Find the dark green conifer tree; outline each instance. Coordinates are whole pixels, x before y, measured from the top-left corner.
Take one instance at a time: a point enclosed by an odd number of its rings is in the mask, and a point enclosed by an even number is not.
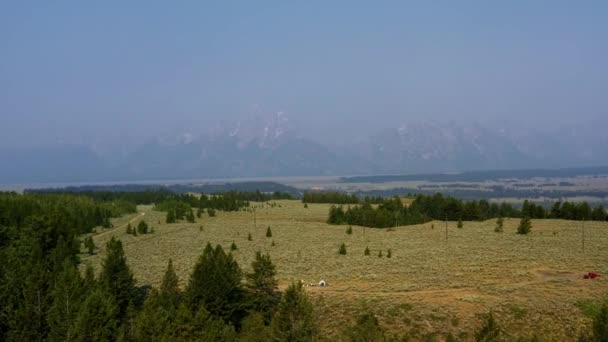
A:
[[[270,320],[274,309],[278,303],[278,297],[276,292],[278,284],[276,277],[276,267],[272,262],[269,254],[262,254],[258,251],[252,264],[252,272],[246,274],[247,282],[247,288],[250,292],[251,304],[254,310],[263,314],[267,324]]]
[[[73,339],[70,335],[70,330],[75,321],[86,290],[84,283],[77,268],[70,260],[66,259],[63,265],[62,270],[58,276],[54,286],[51,291],[51,296],[53,299],[48,315],[50,329],[49,336],[49,341],[69,341]]]
[[[119,321],[117,319],[119,309],[114,300],[113,296],[105,291],[101,288],[94,288],[89,294],[82,304],[75,321],[69,333],[73,341],[108,341],[115,340],[117,334]]]
[[[241,286],[242,273],[237,263],[231,254],[226,254],[220,245],[217,245],[215,249],[208,243],[193,270],[189,282],[185,292],[185,298],[187,303],[193,312],[197,312],[201,308],[208,310],[211,315],[221,318],[226,322],[230,322],[237,326],[243,314],[241,304],[243,297],[243,290]]]
[[[133,298],[134,284],[133,275],[126,262],[126,257],[122,246],[122,242],[113,238],[106,244],[106,256],[102,264],[102,268],[99,281],[106,291],[114,298],[115,302],[119,309],[119,318],[123,318],[129,303]]]
[[[313,313],[313,307],[304,290],[301,283],[293,283],[288,288],[283,295],[277,311],[272,321],[273,335],[276,341],[298,341],[307,342],[313,340],[318,331],[315,319]]]

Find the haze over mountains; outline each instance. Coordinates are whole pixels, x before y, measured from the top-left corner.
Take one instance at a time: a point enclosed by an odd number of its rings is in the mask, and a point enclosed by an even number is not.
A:
[[[602,119],[567,126],[535,128],[511,124],[507,122],[452,122],[429,120],[406,121],[364,136],[346,138],[337,144],[323,143],[314,137],[314,133],[303,130],[284,113],[280,112],[271,115],[251,117],[240,121],[224,122],[199,130],[191,126],[182,133],[135,143],[103,142],[92,145],[58,145],[45,147],[0,150],[0,156],[4,162],[0,172],[2,183],[101,181],[119,181],[179,179],[373,174],[394,174],[465,171],[470,170],[596,166],[608,164],[608,137],[601,132],[601,127],[608,127]],[[337,136],[347,136],[343,131]]]

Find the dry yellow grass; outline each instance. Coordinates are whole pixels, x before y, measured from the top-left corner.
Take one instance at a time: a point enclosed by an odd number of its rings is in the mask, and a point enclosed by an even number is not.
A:
[[[410,332],[417,338],[436,332],[440,338],[449,332],[465,338],[477,327],[480,314],[493,310],[504,328],[515,336],[529,336],[535,333],[556,340],[573,340],[587,321],[575,304],[579,299],[603,297],[608,289],[608,223],[586,222],[585,254],[581,247],[581,222],[554,220],[532,220],[532,232],[528,237],[515,234],[519,219],[506,219],[503,233],[494,233],[495,220],[483,222],[465,222],[463,229],[458,229],[455,222],[448,222],[448,239],[446,243],[444,222],[437,221],[421,225],[400,227],[393,230],[353,227],[353,235],[346,235],[346,226],[332,226],[325,223],[329,205],[310,203],[306,209],[299,201],[276,201],[277,206],[255,203],[257,229],[252,212],[217,213],[217,217],[204,216],[195,223],[164,224],[165,214],[145,206],[139,207],[141,214],[118,219],[114,223],[117,228],[103,231],[93,238],[100,250],[97,255],[83,257],[83,261],[98,267],[104,255],[103,246],[113,236],[122,239],[129,264],[139,284],[159,285],[168,260],[172,258],[183,288],[198,257],[207,243],[220,244],[228,251],[233,240],[238,247],[235,256],[244,271],[248,271],[255,251],[269,252],[277,267],[281,288],[293,281],[317,282],[323,278],[331,284],[328,288],[308,288],[309,292],[316,304],[322,330],[330,338],[339,333],[354,311],[366,307],[375,312],[383,325],[393,331]],[[135,237],[125,234],[126,222],[130,220],[134,226],[142,217],[154,228],[154,233]],[[582,274],[590,271],[602,273],[604,277],[593,280],[582,280]],[[347,255],[338,255],[338,248],[343,241],[347,247]],[[273,238],[265,238],[267,226],[272,228]],[[366,245],[371,249],[371,256],[363,256]],[[392,258],[385,258],[388,248],[392,250]],[[247,241],[248,232],[252,234],[254,241]],[[380,249],[384,257],[377,258]]]

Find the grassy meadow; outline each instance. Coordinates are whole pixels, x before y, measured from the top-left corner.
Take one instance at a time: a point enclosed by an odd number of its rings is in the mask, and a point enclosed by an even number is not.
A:
[[[326,288],[312,287],[306,288],[314,302],[323,336],[337,337],[345,325],[352,322],[354,312],[365,308],[375,313],[383,326],[390,331],[409,332],[417,339],[435,337],[441,340],[449,333],[466,340],[471,338],[483,315],[492,310],[506,333],[512,337],[529,337],[536,334],[550,340],[575,340],[581,328],[590,322],[583,313],[589,299],[600,299],[608,293],[608,222],[585,222],[585,252],[582,251],[582,222],[555,220],[532,220],[532,233],[526,236],[515,234],[519,219],[505,219],[503,233],[494,232],[495,220],[480,222],[466,222],[460,230],[455,222],[447,223],[447,241],[445,222],[435,221],[420,225],[381,229],[354,226],[352,235],[345,234],[347,226],[333,226],[325,223],[330,204],[308,204],[308,209],[299,201],[284,200],[252,204],[251,208],[238,212],[217,212],[216,218],[204,215],[193,223],[165,224],[165,213],[152,210],[152,206],[139,206],[139,213],[114,220],[114,229],[98,229],[93,239],[99,250],[94,256],[82,255],[83,264],[89,263],[98,269],[104,254],[105,243],[113,236],[122,240],[129,264],[139,285],[159,286],[169,258],[172,258],[183,289],[198,257],[207,243],[220,244],[228,251],[233,241],[239,249],[233,252],[242,269],[247,272],[257,250],[269,253],[277,267],[280,288],[285,288],[290,282],[302,280],[306,283],[316,283],[323,278],[331,285]],[[127,221],[135,227],[142,218],[154,229],[153,233],[135,237],[126,233]],[[587,272],[598,272],[604,276],[593,280],[583,280],[582,275]],[[347,255],[338,255],[338,249],[343,242],[347,247]],[[363,256],[366,246],[371,250],[371,256]],[[272,237],[266,237],[267,227],[271,227]],[[389,248],[393,257],[386,257]],[[253,241],[247,241],[250,232]]]

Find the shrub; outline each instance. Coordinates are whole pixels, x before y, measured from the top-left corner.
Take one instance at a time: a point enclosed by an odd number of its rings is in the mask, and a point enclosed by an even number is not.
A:
[[[370,254],[370,252],[369,247],[366,246],[364,253],[365,256],[369,256]]]
[[[392,250],[390,249],[388,249],[387,254],[387,258],[391,258],[392,256]]]
[[[126,233],[128,234],[132,234],[132,227],[130,223],[129,222],[126,229]]]
[[[216,215],[216,210],[212,208],[208,208],[207,211],[207,215],[208,213],[209,217],[215,217]]]
[[[251,233],[248,233],[248,241],[252,241],[252,237]]]
[[[346,255],[347,253],[346,247],[344,243],[342,243],[339,249],[339,254],[342,255]]]
[[[381,250],[379,250],[378,256],[380,259],[383,255]]]
[[[457,225],[458,228],[463,228],[463,224],[462,219],[459,218]]]
[[[385,332],[379,324],[378,320],[374,314],[370,312],[365,312],[358,317],[356,323],[352,326],[347,329],[344,334],[347,336],[349,341],[357,342],[372,341],[386,341]]]
[[[517,230],[517,234],[520,234],[525,235],[531,232],[531,222],[529,218],[527,217],[523,217],[520,221],[520,223]]]
[[[494,230],[496,232],[502,232],[503,230],[503,225],[504,221],[502,217],[499,217],[496,222],[496,226]]]
[[[486,317],[484,323],[480,329],[476,332],[475,336],[475,340],[479,342],[486,342],[497,341],[499,337],[500,333],[500,329],[491,311]]]

